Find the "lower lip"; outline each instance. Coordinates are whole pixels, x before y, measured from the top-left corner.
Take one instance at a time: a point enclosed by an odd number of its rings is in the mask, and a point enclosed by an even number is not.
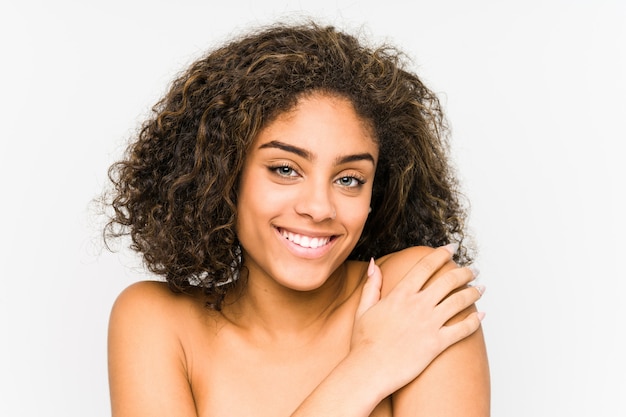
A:
[[[331,239],[328,243],[320,247],[314,248],[306,248],[299,245],[291,241],[283,236],[278,229],[275,229],[277,235],[290,252],[299,257],[307,259],[314,259],[319,258],[323,256],[328,253],[334,244],[335,239]]]

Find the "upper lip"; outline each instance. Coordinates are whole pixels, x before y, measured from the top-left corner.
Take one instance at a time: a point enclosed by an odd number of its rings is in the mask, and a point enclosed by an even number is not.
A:
[[[331,232],[317,231],[312,231],[299,229],[289,228],[285,227],[275,226],[279,232],[283,232],[283,231],[304,236],[321,238],[325,238],[327,237],[331,238],[337,235]]]

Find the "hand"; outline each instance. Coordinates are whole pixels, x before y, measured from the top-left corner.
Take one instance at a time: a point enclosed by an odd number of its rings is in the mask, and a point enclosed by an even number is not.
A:
[[[448,246],[436,249],[415,264],[391,291],[381,300],[382,272],[373,261],[368,270],[368,280],[364,286],[361,300],[356,313],[350,355],[361,358],[371,370],[371,375],[383,388],[382,396],[389,395],[413,380],[442,352],[451,345],[475,332],[479,328],[482,313],[472,313],[462,320],[451,325],[445,325],[446,322],[479,299],[483,291],[482,287],[464,287],[476,277],[470,269],[457,267],[451,260],[453,251]],[[424,289],[424,284],[436,275],[433,283]]]

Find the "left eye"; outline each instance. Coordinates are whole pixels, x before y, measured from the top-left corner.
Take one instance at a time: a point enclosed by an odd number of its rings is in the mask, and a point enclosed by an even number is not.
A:
[[[346,176],[347,177],[342,177],[337,180],[337,183],[342,186],[347,187],[356,187],[360,185],[361,183],[359,180],[354,177]]]

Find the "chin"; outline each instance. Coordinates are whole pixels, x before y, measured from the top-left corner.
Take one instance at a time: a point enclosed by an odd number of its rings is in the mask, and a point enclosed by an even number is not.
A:
[[[333,273],[335,269],[317,268],[308,265],[304,270],[301,268],[285,268],[281,271],[289,271],[288,274],[281,272],[282,278],[276,277],[276,281],[281,285],[294,291],[303,292],[308,292],[315,291],[325,286],[333,277]]]

